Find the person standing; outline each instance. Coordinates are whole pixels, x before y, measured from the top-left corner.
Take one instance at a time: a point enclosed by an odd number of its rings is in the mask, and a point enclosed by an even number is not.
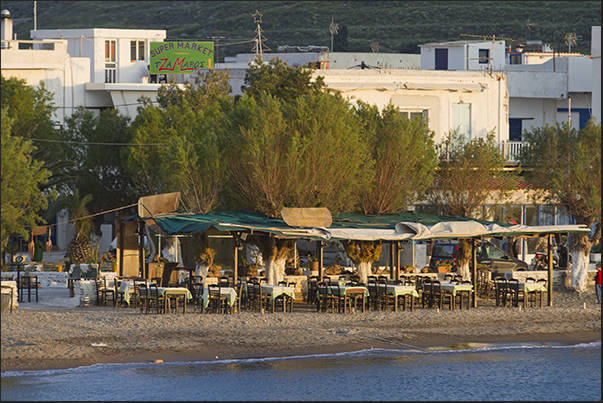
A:
[[[596,266],[597,272],[595,276],[595,290],[599,305],[601,302],[601,262],[597,262]]]

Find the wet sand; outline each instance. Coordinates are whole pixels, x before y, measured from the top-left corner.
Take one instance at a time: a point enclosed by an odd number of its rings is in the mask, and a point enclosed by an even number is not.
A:
[[[141,315],[139,309],[104,307],[80,307],[72,309],[17,309],[13,313],[3,312],[1,318],[1,371],[79,367],[96,363],[152,362],[186,361],[277,356],[290,356],[340,352],[374,348],[411,349],[468,348],[480,343],[511,344],[515,343],[540,344],[573,344],[601,340],[601,311],[591,286],[588,292],[581,294],[570,291],[555,291],[554,306],[519,308],[495,307],[493,301],[478,299],[478,307],[460,311],[425,309],[415,307],[414,311],[382,312],[371,311],[353,314],[315,313],[314,306],[299,302],[295,304],[293,313],[261,313],[243,311],[239,314],[193,314],[190,308],[187,314]]]

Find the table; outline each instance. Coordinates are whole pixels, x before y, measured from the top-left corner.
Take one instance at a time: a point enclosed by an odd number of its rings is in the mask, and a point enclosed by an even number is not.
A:
[[[269,295],[272,306],[272,312],[275,312],[275,299],[280,296],[283,295],[295,301],[295,287],[272,285],[262,283],[260,286],[262,294]]]
[[[221,297],[225,297],[228,305],[232,307],[236,300],[237,296],[235,288],[229,287],[220,287],[220,293]],[[203,305],[204,309],[207,309],[209,304],[209,290],[205,286],[203,294]]]
[[[529,293],[540,292],[540,305],[542,308],[542,292],[548,292],[547,288],[540,282],[518,282],[518,289],[524,292],[525,296],[523,300],[524,304],[524,308],[527,307],[527,294]]]
[[[418,298],[420,296],[417,292],[415,287],[410,285],[393,285],[387,284],[387,293],[394,297],[394,310],[396,313],[398,306],[398,296],[402,296],[411,295],[411,301],[410,310],[412,311],[414,307],[414,297]]]
[[[445,282],[440,282],[441,290],[452,294],[452,298],[451,309],[454,310],[455,306],[456,297],[457,293],[464,292],[473,293],[473,284],[464,284]],[[471,306],[470,297],[467,306],[467,310]],[[423,286],[423,292],[425,292],[425,286]],[[460,309],[462,309],[462,298],[461,303]]]
[[[170,300],[175,298],[175,309],[178,314],[178,300],[182,298],[183,300],[183,314],[186,314],[186,307],[187,301],[192,299],[192,295],[190,291],[186,288],[182,287],[158,287],[159,297],[165,297],[165,313],[171,312],[171,304]]]
[[[364,286],[350,285],[345,286],[340,285],[339,288],[342,296],[346,297],[353,298],[363,297],[362,302],[362,313],[365,309],[366,300],[369,294],[368,288]],[[327,293],[331,295],[331,287],[326,285]],[[347,307],[344,303],[344,313],[347,313]],[[320,292],[317,292],[317,299],[320,300]],[[317,287],[320,289],[324,289],[326,287]]]

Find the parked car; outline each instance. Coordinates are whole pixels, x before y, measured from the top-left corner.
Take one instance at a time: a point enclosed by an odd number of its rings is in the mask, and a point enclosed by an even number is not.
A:
[[[516,271],[525,271],[529,270],[528,264],[521,260],[513,257],[493,244],[486,240],[481,240],[477,247],[476,256],[478,264],[487,265],[492,273],[492,277],[504,275],[505,272]],[[437,267],[447,263],[452,265],[451,271],[455,273],[457,269],[456,260],[456,254],[458,250],[458,242],[452,241],[450,242],[442,242],[434,244],[430,260],[429,267],[431,272],[437,272]]]

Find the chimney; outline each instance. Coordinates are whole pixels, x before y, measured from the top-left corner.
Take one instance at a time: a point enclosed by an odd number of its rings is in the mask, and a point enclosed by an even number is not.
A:
[[[13,21],[8,10],[1,10],[1,41],[8,40],[12,40],[13,30]],[[8,48],[11,46],[7,43],[3,42],[1,44],[1,48]]]

